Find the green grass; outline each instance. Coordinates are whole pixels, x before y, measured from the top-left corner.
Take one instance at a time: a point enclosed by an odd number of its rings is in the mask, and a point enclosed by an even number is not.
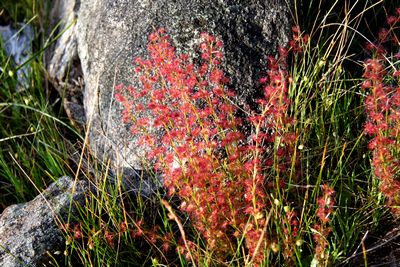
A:
[[[0,8],[4,20],[31,22],[36,30],[37,36],[33,44],[35,55],[26,65],[30,67],[29,87],[22,91],[16,91],[17,82],[15,72],[17,68],[5,54],[3,46],[0,42],[0,66],[4,71],[0,73],[0,186],[0,211],[11,204],[30,200],[60,176],[65,175],[88,177],[99,189],[88,196],[87,204],[80,208],[79,225],[66,236],[67,244],[63,259],[58,262],[58,266],[161,266],[166,265],[189,266],[188,257],[194,257],[200,266],[241,266],[250,260],[245,258],[244,245],[239,242],[236,254],[227,262],[222,263],[212,252],[185,214],[178,211],[179,201],[175,198],[170,200],[174,217],[160,200],[167,198],[162,190],[150,199],[124,193],[120,180],[115,183],[109,181],[106,163],[92,163],[100,169],[94,174],[88,174],[70,162],[71,144],[65,142],[64,136],[68,133],[78,140],[83,140],[69,125],[58,103],[48,96],[49,83],[45,78],[42,50],[50,41],[47,36],[53,29],[44,29],[42,25],[48,25],[49,3],[45,1],[2,1]],[[314,226],[318,221],[316,216],[317,200],[321,194],[321,184],[328,184],[335,188],[335,210],[330,221],[332,232],[327,238],[329,245],[325,250],[329,258],[325,265],[338,265],[346,260],[360,245],[366,231],[375,232],[388,230],[393,219],[385,206],[385,200],[379,189],[379,181],[372,173],[367,138],[362,134],[365,118],[362,93],[360,87],[362,71],[362,46],[377,28],[379,23],[389,10],[394,10],[395,2],[383,5],[383,1],[346,1],[346,6],[340,1],[321,2],[314,0],[302,5],[297,0],[297,13],[293,19],[311,36],[304,52],[296,56],[289,71],[294,81],[290,87],[289,95],[292,102],[290,113],[297,120],[293,128],[299,133],[298,143],[302,148],[295,151],[301,155],[301,173],[300,180],[293,179],[288,190],[274,192],[279,203],[287,203],[286,195],[290,197],[288,205],[298,213],[302,245],[294,247],[294,266],[309,266],[314,258]],[[265,233],[275,230],[278,238],[285,238],[283,229],[287,223],[278,216],[284,212],[284,207],[276,205],[269,215],[270,224]],[[279,265],[285,265],[285,259],[267,247],[265,254],[266,260]],[[174,249],[178,246],[185,247],[181,240],[185,237],[196,245],[188,256]],[[95,161],[84,150],[83,159],[90,163]],[[79,229],[82,237],[74,240],[73,235]],[[277,245],[282,248],[284,241],[276,240]],[[173,248],[167,252],[162,249],[167,245]],[[325,7],[317,11],[321,3]]]
[[[38,190],[43,190],[50,183],[59,177],[67,174],[71,175],[75,172],[68,167],[69,157],[66,143],[63,136],[73,130],[60,112],[60,103],[48,98],[50,83],[44,79],[43,53],[38,53],[24,64],[29,68],[27,80],[28,87],[17,91],[16,70],[22,66],[15,66],[11,59],[4,53],[4,44],[0,41],[0,66],[3,70],[0,74],[0,125],[0,141],[1,145],[0,156],[0,180],[2,185],[0,191],[0,208],[2,209],[13,203],[28,201],[38,194]],[[39,14],[39,10],[44,10],[43,6],[37,5],[37,1],[29,1],[16,3],[12,1],[2,1],[0,8],[3,17],[14,20],[19,19],[30,24],[37,30],[43,21]],[[33,52],[37,52],[44,42],[41,37],[44,36],[37,31],[32,46]]]

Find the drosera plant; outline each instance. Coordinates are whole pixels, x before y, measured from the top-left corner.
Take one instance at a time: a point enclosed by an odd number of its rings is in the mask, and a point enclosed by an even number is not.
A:
[[[364,81],[361,87],[366,91],[365,104],[365,111],[367,115],[367,121],[364,126],[364,131],[371,139],[368,147],[372,153],[372,166],[374,171],[374,175],[380,180],[380,190],[385,195],[388,207],[397,218],[400,214],[400,164],[399,160],[400,150],[400,92],[398,80],[400,76],[399,64],[400,54],[398,53],[399,43],[399,38],[398,33],[400,22],[400,8],[396,8],[396,14],[387,17],[387,27],[380,30],[376,42],[368,42],[365,49],[373,56],[364,62]]]
[[[334,206],[335,202],[334,197],[335,191],[331,188],[325,184],[322,187],[322,196],[318,198],[318,206],[317,215],[319,222],[314,225],[312,229],[313,233],[314,247],[314,256],[313,260],[312,265],[317,266],[327,266],[329,263],[329,254],[327,250],[329,246],[329,242],[327,238],[330,234],[332,232],[332,228],[329,224],[334,210]]]
[[[136,58],[136,70],[142,86],[137,88],[120,86],[116,88],[116,99],[124,106],[123,119],[126,123],[132,121],[131,133],[139,137],[138,144],[148,148],[147,158],[161,175],[169,196],[176,196],[180,199],[179,210],[189,215],[190,222],[199,234],[189,241],[192,246],[184,246],[182,253],[191,257],[186,260],[198,262],[187,248],[201,245],[192,241],[201,239],[205,241],[206,258],[222,263],[241,259],[242,263],[258,265],[279,259],[288,264],[300,257],[301,236],[305,230],[299,229],[299,215],[290,207],[289,202],[299,200],[290,195],[290,184],[299,179],[299,155],[297,149],[298,137],[294,128],[294,119],[288,115],[289,106],[288,91],[289,78],[286,66],[288,51],[282,47],[278,58],[268,57],[268,72],[259,80],[263,87],[263,98],[256,101],[258,105],[257,111],[246,106],[240,109],[233,101],[235,94],[225,86],[228,81],[221,67],[223,56],[223,42],[203,32],[200,47],[202,62],[197,68],[186,55],[177,55],[164,28],[150,34],[148,49],[149,59]],[[297,38],[290,44],[294,53],[300,53],[300,46],[307,42],[307,36],[300,37],[297,26],[293,31]],[[244,123],[250,124],[252,130],[247,133],[242,131]],[[149,117],[137,117],[144,110],[151,112]],[[239,117],[239,111],[246,113],[245,117]]]

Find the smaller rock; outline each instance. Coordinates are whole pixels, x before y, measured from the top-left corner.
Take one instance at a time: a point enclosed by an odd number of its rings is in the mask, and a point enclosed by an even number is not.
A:
[[[12,58],[16,67],[23,66],[17,72],[18,83],[17,87],[17,91],[20,91],[26,88],[28,88],[29,84],[28,78],[30,75],[31,70],[29,64],[24,65],[29,59],[32,55],[32,41],[34,38],[34,31],[32,26],[26,24],[20,23],[16,23],[15,27],[11,27],[11,25],[5,26],[0,26],[0,37],[2,40],[6,54]],[[1,71],[5,71],[1,67],[0,68]]]
[[[0,217],[0,266],[14,267],[18,266],[40,266],[48,260],[48,253],[53,253],[62,248],[64,241],[63,235],[56,224],[66,221],[70,208],[72,208],[72,212],[76,211],[75,205],[71,205],[71,200],[75,203],[83,204],[83,203],[88,186],[86,181],[74,181],[71,177],[64,176],[49,186],[46,190],[31,201],[26,203],[10,206],[4,210]]]

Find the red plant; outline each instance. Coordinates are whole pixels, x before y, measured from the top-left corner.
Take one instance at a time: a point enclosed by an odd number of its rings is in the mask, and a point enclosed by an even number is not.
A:
[[[387,59],[395,59],[399,55],[389,56],[388,48],[393,44],[398,50],[399,44],[399,40],[395,32],[398,27],[397,25],[400,20],[400,14],[388,17],[387,21],[389,28],[380,30],[377,43],[369,45],[370,50],[372,50],[374,57],[365,61],[363,78],[365,79],[361,87],[369,93],[365,99],[364,104],[367,115],[367,121],[364,127],[365,133],[372,137],[368,147],[372,152],[372,165],[374,170],[374,174],[381,180],[380,189],[385,195],[387,200],[387,204],[391,209],[394,215],[399,216],[400,212],[399,208],[400,202],[400,186],[399,173],[400,163],[398,159],[400,154],[400,89],[398,86],[398,65],[393,62],[388,70],[385,65]]]
[[[329,244],[327,238],[332,231],[332,227],[329,227],[330,217],[333,212],[333,207],[335,202],[333,197],[335,192],[332,188],[324,184],[322,187],[323,192],[323,196],[317,199],[318,208],[316,214],[319,219],[319,223],[313,226],[314,231],[313,238],[315,243],[314,252],[314,259],[319,263],[318,266],[324,266],[324,262],[328,261],[326,250]]]
[[[286,67],[286,50],[282,48],[279,59],[269,57],[269,69],[266,76],[260,80],[264,85],[264,98],[259,100],[259,112],[244,111],[249,115],[246,119],[238,116],[238,108],[233,102],[236,93],[226,89],[227,79],[221,67],[224,58],[222,41],[205,33],[201,35],[202,41],[200,45],[202,64],[196,67],[185,54],[177,55],[164,29],[160,29],[150,35],[148,47],[149,59],[137,58],[135,70],[141,83],[139,88],[119,86],[116,89],[116,99],[124,105],[123,118],[125,122],[131,119],[133,123],[131,133],[140,137],[138,142],[148,148],[147,158],[162,175],[164,185],[168,190],[169,195],[177,195],[181,200],[180,209],[188,214],[194,226],[206,241],[209,250],[222,259],[235,252],[237,242],[244,236],[249,256],[253,258],[255,263],[261,263],[264,258],[264,249],[269,246],[269,239],[265,231],[267,222],[266,213],[272,203],[267,188],[281,190],[288,177],[288,169],[292,166],[297,135],[290,129],[294,120],[287,115],[289,104],[287,96],[288,85]],[[242,131],[246,122],[253,126],[252,132],[245,135]]]
[[[290,48],[293,52],[295,54],[302,52],[304,47],[307,45],[309,39],[309,35],[308,34],[304,34],[300,31],[300,27],[297,25],[292,27],[292,40],[289,41],[289,46]]]

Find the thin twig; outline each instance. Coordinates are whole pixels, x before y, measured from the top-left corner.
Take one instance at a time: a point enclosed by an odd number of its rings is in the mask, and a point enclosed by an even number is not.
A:
[[[186,238],[185,232],[183,228],[183,226],[179,219],[174,212],[172,208],[168,202],[166,200],[162,199],[161,202],[169,212],[169,218],[175,221],[177,224],[186,248],[189,254],[192,261],[194,267],[196,267],[196,265],[193,257],[189,247],[187,243]]]

